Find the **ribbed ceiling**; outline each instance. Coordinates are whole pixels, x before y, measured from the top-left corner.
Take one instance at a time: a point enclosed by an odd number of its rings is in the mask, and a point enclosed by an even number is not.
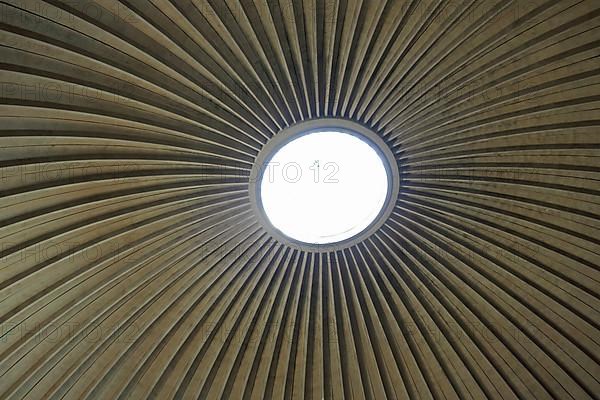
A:
[[[600,2],[593,0],[504,0],[424,1],[360,0],[60,1],[1,1],[0,214],[0,399],[286,398],[343,399],[594,398],[600,393],[600,304],[599,300],[600,228]],[[360,122],[381,135],[398,159],[401,187],[394,212],[378,232],[355,246],[334,252],[309,252],[281,245],[268,234],[251,210],[247,179],[255,157],[269,139],[293,123],[321,117],[335,117]]]

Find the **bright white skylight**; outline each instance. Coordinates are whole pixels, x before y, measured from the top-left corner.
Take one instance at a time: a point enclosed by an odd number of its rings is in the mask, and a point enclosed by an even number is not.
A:
[[[308,134],[291,141],[276,152],[268,164],[264,166],[264,172],[260,186],[263,207],[268,218],[273,226],[289,237],[305,243],[322,244],[337,242],[347,239],[359,233],[369,226],[378,215],[384,205],[388,189],[388,179],[382,159],[370,144],[350,134],[328,130]]]

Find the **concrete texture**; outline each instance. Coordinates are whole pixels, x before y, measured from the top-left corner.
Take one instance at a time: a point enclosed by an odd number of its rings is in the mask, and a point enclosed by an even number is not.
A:
[[[471,399],[588,399],[600,394],[599,273],[600,255],[600,2],[595,0],[473,0],[421,1],[347,0],[61,1],[0,1],[0,399],[157,398]],[[394,211],[380,229],[360,243],[332,252],[313,252],[278,244],[259,223],[248,199],[249,175],[257,153],[274,135],[294,123],[320,117],[345,118],[369,126],[389,145],[400,167],[400,191]]]

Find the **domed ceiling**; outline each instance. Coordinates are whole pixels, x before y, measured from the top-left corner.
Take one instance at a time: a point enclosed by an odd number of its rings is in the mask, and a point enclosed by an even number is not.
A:
[[[594,0],[302,1],[276,0],[27,1],[5,0],[0,4],[0,163],[2,184],[0,190],[0,399],[288,398],[341,399],[595,398],[600,392],[599,270],[600,258],[600,2]],[[254,212],[249,197],[250,173],[260,149],[287,127],[319,117],[354,121],[377,133],[390,148],[398,164],[400,189],[392,212],[380,228],[357,244],[323,251],[285,245],[271,236]]]

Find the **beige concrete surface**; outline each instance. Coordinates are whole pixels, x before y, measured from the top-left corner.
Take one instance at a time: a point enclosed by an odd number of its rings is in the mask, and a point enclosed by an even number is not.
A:
[[[73,1],[4,0],[0,6],[0,399],[171,399],[290,399],[590,399],[600,395],[600,183],[600,2],[595,0],[271,0]],[[378,133],[392,150],[399,167],[400,192],[393,212],[380,229],[362,242],[338,251],[315,252],[286,246],[271,238],[254,214],[248,198],[249,175],[258,152],[274,135],[294,123],[323,116],[355,120]]]

